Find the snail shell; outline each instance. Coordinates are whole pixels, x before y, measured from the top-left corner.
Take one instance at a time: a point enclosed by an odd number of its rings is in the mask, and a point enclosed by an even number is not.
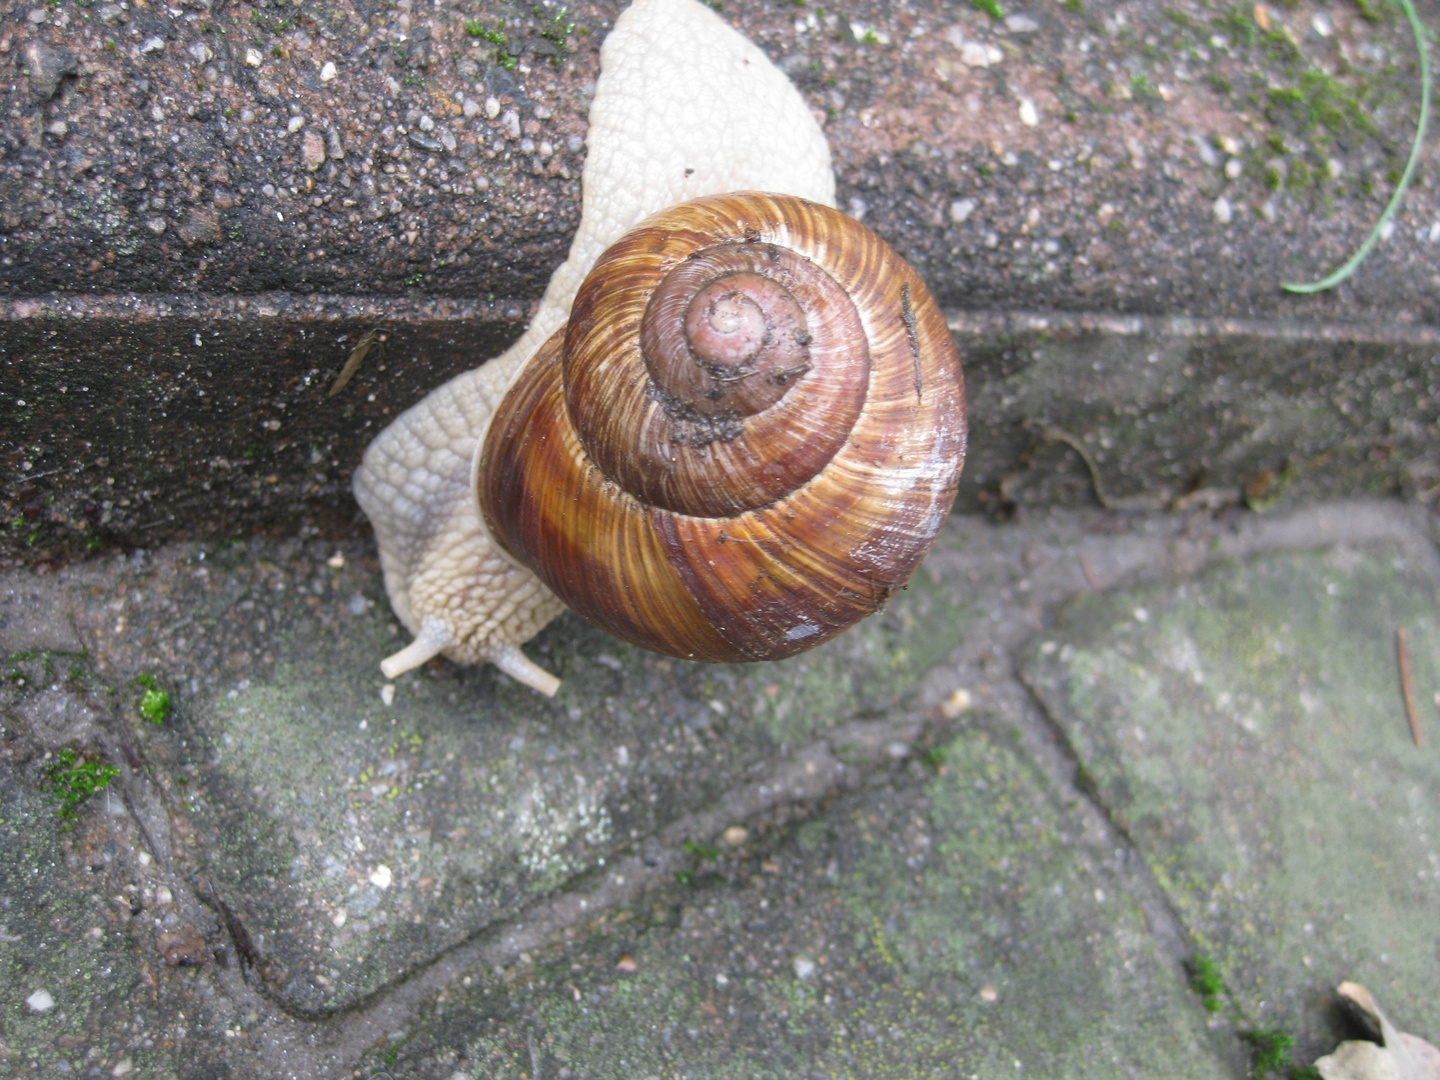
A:
[[[964,390],[959,360],[946,323],[915,272],[870,230],[835,210],[785,194],[738,193],[697,199],[648,218],[603,254],[577,294],[567,326],[548,340],[509,391],[483,441],[473,476],[490,538],[590,622],[643,647],[681,657],[710,661],[779,659],[815,646],[883,606],[928,552],[954,499],[965,448]]]

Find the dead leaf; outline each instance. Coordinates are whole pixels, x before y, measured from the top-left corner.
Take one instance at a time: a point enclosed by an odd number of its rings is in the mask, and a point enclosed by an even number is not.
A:
[[[1397,1031],[1381,1010],[1368,989],[1356,983],[1344,982],[1337,988],[1339,993],[1371,1028],[1379,1033],[1382,1042],[1355,1040],[1344,1042],[1331,1054],[1318,1059],[1314,1064],[1324,1080],[1440,1080],[1440,1050],[1420,1037]]]

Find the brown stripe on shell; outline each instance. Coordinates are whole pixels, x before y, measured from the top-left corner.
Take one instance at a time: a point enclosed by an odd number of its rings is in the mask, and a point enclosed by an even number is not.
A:
[[[692,659],[714,661],[744,659],[744,653],[727,643],[684,590],[640,504],[604,479],[586,458],[564,415],[560,362],[561,334],[557,331],[525,369],[490,426],[479,472],[479,498],[490,535],[508,552],[532,569],[565,603],[594,624],[645,647]]]
[[[548,414],[564,411],[557,365],[551,352],[525,375],[502,407],[487,443],[479,493],[495,536],[584,617],[628,640],[673,655],[713,660],[777,659],[819,644],[880,607],[906,581],[932,544],[953,500],[965,447],[964,384],[948,328],[916,274],[880,240],[833,211],[784,196],[740,195],[701,200],[678,209],[678,226],[653,220],[601,259],[595,274],[616,273],[627,285],[642,280],[639,253],[656,258],[660,276],[677,262],[677,235],[698,250],[723,242],[787,245],[820,266],[852,295],[869,359],[866,396],[852,427],[815,433],[797,418],[805,439],[830,438],[824,467],[788,493],[773,494],[733,514],[675,513],[620,490],[586,454],[578,436]],[[652,458],[665,457],[649,376],[606,346],[564,382],[566,400],[599,384],[607,393],[611,409],[581,421],[585,439],[634,439],[612,408],[635,406],[651,426]],[[576,341],[604,316],[638,333],[645,298],[594,298],[585,287],[566,336]],[[716,440],[704,447],[710,465],[738,474],[754,466],[765,440]],[[541,465],[513,465],[510,456],[535,449]],[[663,490],[672,492],[706,483],[692,478]],[[543,387],[529,372],[546,371]]]

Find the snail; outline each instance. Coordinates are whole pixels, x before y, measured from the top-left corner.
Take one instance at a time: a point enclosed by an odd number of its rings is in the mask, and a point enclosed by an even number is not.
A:
[[[525,334],[499,358],[449,381],[397,418],[368,448],[353,482],[356,498],[374,525],[391,606],[415,640],[380,665],[390,679],[441,654],[461,663],[488,662],[546,695],[560,684],[519,648],[568,605],[603,628],[653,650],[710,661],[777,659],[819,644],[883,605],[923,559],[952,503],[965,447],[964,386],[949,329],[919,278],[876,234],[836,210],[828,145],[802,98],[761,51],[696,0],[635,0],[605,40],[590,121],[579,230]]]

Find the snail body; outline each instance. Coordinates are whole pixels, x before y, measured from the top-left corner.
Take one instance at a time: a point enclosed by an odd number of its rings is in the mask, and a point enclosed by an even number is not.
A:
[[[948,331],[914,272],[867,230],[836,212],[828,144],[803,99],[759,50],[696,0],[636,0],[606,37],[590,120],[581,222],[569,256],[553,277],[527,332],[499,358],[449,381],[397,418],[368,448],[354,482],[355,495],[374,525],[391,606],[416,640],[381,665],[390,678],[441,653],[460,663],[490,662],[545,694],[559,684],[519,649],[568,603],[627,639],[674,654],[712,660],[776,658],[819,643],[884,602],[921,559],[949,507],[964,445],[963,388]],[[657,249],[672,299],[657,301],[651,336],[703,361],[657,372],[645,367],[644,353],[593,346],[624,326],[644,324],[649,294],[628,291],[655,274],[641,265],[648,250]],[[818,547],[767,528],[818,509]],[[602,392],[596,404],[562,410],[579,423],[554,426],[554,400],[583,390]],[[754,328],[784,344],[755,366],[744,342]],[[835,297],[858,283],[881,298],[875,311]],[[634,404],[649,418],[646,439],[618,433]],[[559,358],[569,339],[589,345],[591,361],[570,368]],[[842,477],[882,481],[874,500],[852,495]],[[759,449],[779,448],[783,458],[747,473]],[[678,203],[684,221],[667,225],[645,219]],[[673,559],[709,540],[725,555]],[[545,519],[533,538],[512,522]],[[740,616],[722,615],[721,600],[740,601]],[[854,227],[870,237],[857,245],[841,237]],[[897,358],[900,375],[886,374],[880,357]],[[573,499],[594,507],[598,517],[582,518]],[[815,312],[804,308],[812,294],[828,297]],[[619,493],[623,514],[599,496]],[[830,253],[840,254],[839,269],[822,269]],[[690,286],[711,290],[697,307]],[[684,335],[687,313],[701,345]],[[941,416],[940,436],[920,435]],[[837,311],[846,330],[828,329]]]

